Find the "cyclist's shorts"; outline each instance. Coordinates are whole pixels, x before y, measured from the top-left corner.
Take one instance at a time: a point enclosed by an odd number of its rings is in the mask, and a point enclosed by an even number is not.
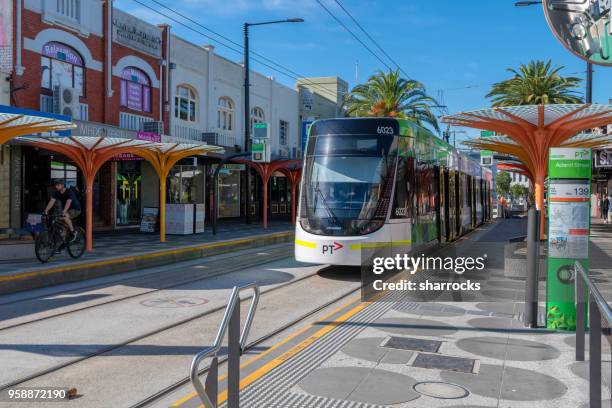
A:
[[[68,211],[68,215],[71,220],[75,219],[79,216],[81,212],[80,210],[70,209]]]

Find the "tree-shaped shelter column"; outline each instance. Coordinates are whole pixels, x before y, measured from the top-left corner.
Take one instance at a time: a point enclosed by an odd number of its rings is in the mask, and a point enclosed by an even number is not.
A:
[[[263,221],[264,229],[267,229],[268,219],[268,181],[275,171],[279,171],[286,175],[291,183],[292,195],[292,223],[295,223],[295,209],[296,191],[301,175],[301,169],[299,168],[301,161],[293,159],[291,160],[279,160],[269,163],[261,163],[243,159],[233,159],[232,162],[244,164],[252,168],[254,168],[262,180],[263,200]]]
[[[136,154],[142,157],[152,165],[156,172],[159,178],[160,204],[160,242],[166,242],[165,226],[166,214],[165,210],[166,204],[166,182],[168,174],[174,165],[180,160],[190,156],[201,155],[210,152],[214,152],[223,153],[223,148],[204,144],[163,143],[158,143],[153,145],[149,145],[137,150]]]
[[[67,137],[42,138],[38,137],[21,137],[20,140],[32,145],[62,154],[74,162],[80,169],[85,180],[85,194],[86,242],[85,249],[90,252],[93,248],[93,184],[96,174],[103,164],[115,156],[127,153],[136,153],[138,149],[151,144],[151,142],[129,139],[105,137],[93,137],[71,136]]]
[[[612,105],[570,104],[552,104],[550,105],[531,105],[483,109],[469,112],[465,112],[443,117],[442,121],[451,125],[468,127],[496,132],[510,139],[510,143],[495,142],[478,144],[478,148],[487,145],[487,149],[515,156],[528,167],[534,178],[536,206],[541,212],[541,234],[544,235],[545,228],[544,199],[544,183],[547,175],[549,148],[554,147],[561,147],[573,136],[584,130],[606,125],[612,121]],[[584,146],[593,147],[605,144],[603,140],[599,145],[595,139],[589,143],[585,142]],[[580,140],[570,147],[581,147]]]

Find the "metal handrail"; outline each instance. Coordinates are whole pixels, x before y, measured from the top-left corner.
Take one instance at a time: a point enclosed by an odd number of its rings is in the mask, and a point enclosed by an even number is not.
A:
[[[193,358],[190,369],[190,379],[200,398],[205,408],[216,408],[216,402],[213,404],[207,394],[198,374],[199,370],[199,366],[204,359],[211,356],[215,356],[221,349],[221,345],[226,333],[234,309],[240,305],[240,299],[239,295],[242,290],[253,289],[254,293],[240,337],[240,355],[244,352],[248,336],[259,300],[260,296],[259,286],[255,283],[251,283],[240,287],[235,286],[231,294],[213,345],[197,354]]]
[[[601,294],[594,283],[588,275],[579,261],[575,261],[575,271],[576,277],[580,276],[585,283],[589,292],[594,298],[602,315],[606,320],[610,324],[612,324],[612,309],[608,303],[605,299]],[[576,288],[577,292],[578,290],[577,286]],[[578,296],[575,298],[578,299]]]
[[[589,356],[589,408],[601,408],[601,383],[602,375],[601,370],[602,354],[601,350],[602,322],[602,316],[608,323],[608,325],[612,324],[612,310],[588,275],[578,260],[574,263],[576,315],[576,361],[584,361],[585,357],[585,319],[586,309],[585,288],[588,296]]]

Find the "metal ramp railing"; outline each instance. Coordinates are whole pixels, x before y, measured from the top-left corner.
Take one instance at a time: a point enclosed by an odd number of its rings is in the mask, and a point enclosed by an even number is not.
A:
[[[259,285],[252,283],[240,287],[234,286],[213,345],[197,354],[193,358],[190,369],[190,379],[197,393],[205,408],[217,408],[218,380],[218,354],[221,349],[221,345],[227,331],[228,337],[228,345],[227,404],[228,408],[239,408],[240,357],[243,353],[260,296]],[[249,289],[253,290],[253,296],[242,331],[240,325],[240,292]],[[207,357],[212,357],[204,385],[198,375],[200,363]]]

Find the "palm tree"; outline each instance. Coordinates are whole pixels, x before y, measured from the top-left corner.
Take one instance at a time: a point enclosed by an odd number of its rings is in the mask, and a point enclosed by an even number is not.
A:
[[[505,106],[547,104],[580,103],[584,101],[575,91],[582,79],[575,77],[562,77],[559,73],[563,66],[553,68],[551,59],[546,62],[538,60],[531,62],[527,65],[522,64],[518,70],[512,69],[506,70],[515,75],[511,78],[494,84],[491,90],[485,97],[492,98],[492,105],[498,107]]]
[[[410,120],[420,125],[427,124],[432,126],[435,130],[439,130],[438,121],[431,109],[434,105],[438,105],[434,98],[428,96],[423,85],[417,81],[404,79],[400,75],[399,71],[391,71],[387,73],[378,71],[363,84],[355,86],[351,92],[346,95],[344,102],[348,115],[355,117],[395,117]]]

